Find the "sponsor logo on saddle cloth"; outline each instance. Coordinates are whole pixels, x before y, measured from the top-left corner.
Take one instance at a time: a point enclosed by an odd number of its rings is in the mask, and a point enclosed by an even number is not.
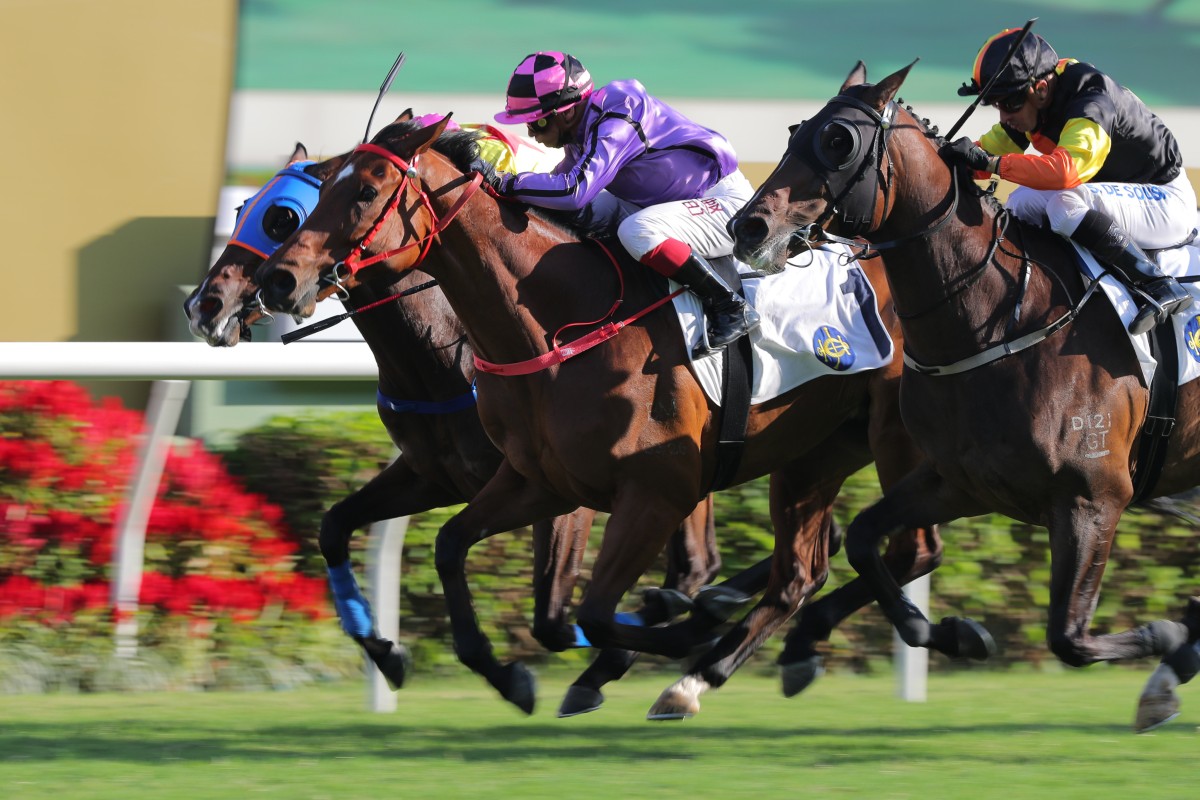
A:
[[[887,365],[894,356],[894,346],[878,314],[876,295],[860,267],[846,259],[847,248],[839,245],[813,252],[811,264],[809,254],[800,254],[781,274],[760,278],[743,278],[743,294],[763,318],[759,328],[751,333],[754,369],[751,403],[762,403],[820,376],[854,373]],[[725,352],[691,360],[693,369],[707,396],[720,405]],[[686,291],[674,299],[689,353],[698,342],[704,318],[699,300]],[[739,273],[749,273],[749,268],[738,263]]]
[[[1179,280],[1196,299],[1189,312],[1173,315],[1170,319],[1176,334],[1176,341],[1183,347],[1179,359],[1179,386],[1200,377],[1200,316],[1194,312],[1200,308],[1200,284],[1193,281],[1200,281],[1200,248],[1194,245],[1160,251],[1156,260],[1163,272]],[[1131,322],[1136,311],[1136,306],[1126,287],[1110,274],[1101,279],[1101,287],[1126,327]],[[1149,353],[1149,334],[1129,337],[1141,364],[1146,387],[1150,385],[1157,365]],[[1093,279],[1104,270],[1091,253],[1071,242],[1079,257],[1085,274]]]

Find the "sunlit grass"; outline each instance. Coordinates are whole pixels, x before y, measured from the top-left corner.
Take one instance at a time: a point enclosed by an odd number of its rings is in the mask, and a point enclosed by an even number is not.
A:
[[[594,714],[559,721],[553,711],[572,676],[558,672],[541,678],[537,713],[527,719],[475,678],[419,679],[400,693],[397,713],[370,714],[363,685],[345,685],[272,693],[5,696],[0,703],[0,798],[201,798],[267,796],[294,798],[397,797],[409,798],[838,797],[875,798],[1196,797],[1195,754],[1200,705],[1190,706],[1186,686],[1184,716],[1159,732],[1135,737],[1128,728],[1146,671],[1097,667],[1081,672],[933,674],[927,703],[897,701],[892,677],[828,676],[799,698],[784,700],[775,681],[739,675],[723,690],[705,696],[700,716],[681,723],[648,723],[642,717],[670,676],[639,676],[609,687],[606,706]]]

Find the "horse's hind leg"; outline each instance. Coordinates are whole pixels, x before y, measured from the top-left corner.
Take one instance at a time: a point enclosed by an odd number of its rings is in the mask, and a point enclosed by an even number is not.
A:
[[[365,485],[330,508],[322,518],[319,540],[321,552],[327,564],[334,601],[343,630],[361,646],[393,687],[399,688],[404,684],[411,657],[404,646],[379,636],[375,629],[370,609],[355,580],[349,560],[349,542],[355,531],[374,522],[406,516],[432,508],[461,502],[462,498],[418,476],[401,457],[395,460]]]
[[[465,563],[469,548],[484,538],[575,510],[570,503],[527,481],[505,459],[495,475],[464,509],[444,524],[437,536],[435,548],[435,564],[441,580],[453,631],[455,651],[461,662],[482,676],[508,700],[527,713],[531,713],[536,699],[532,677],[520,662],[502,666],[494,656],[490,642],[479,626],[465,574]]]

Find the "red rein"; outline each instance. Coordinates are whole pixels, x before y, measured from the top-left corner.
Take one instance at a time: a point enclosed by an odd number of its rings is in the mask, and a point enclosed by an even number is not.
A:
[[[447,227],[482,183],[483,176],[476,172],[470,184],[444,217],[439,219],[425,191],[419,190],[420,199],[432,218],[433,224],[428,234],[420,239],[364,259],[360,256],[369,246],[389,216],[396,212],[409,180],[417,177],[416,160],[410,164],[385,148],[372,144],[361,144],[353,152],[366,152],[386,159],[400,170],[402,177],[388,204],[373,226],[342,263],[353,274],[364,267],[380,262],[411,248],[424,245],[417,259],[409,268],[415,268],[424,260],[438,234]],[[607,324],[566,345],[559,345],[558,336],[567,328],[595,324],[612,316],[623,300],[624,290],[623,275],[615,257],[603,243],[593,240],[605,252],[617,273],[620,287],[618,297],[608,311],[598,320],[568,324],[559,329],[552,339],[552,350],[546,354],[524,361],[500,364],[487,361],[476,355],[474,359],[477,370],[490,374],[507,375],[532,374],[562,362],[616,336],[626,326],[670,301],[684,290],[679,290],[659,300],[625,320]]]

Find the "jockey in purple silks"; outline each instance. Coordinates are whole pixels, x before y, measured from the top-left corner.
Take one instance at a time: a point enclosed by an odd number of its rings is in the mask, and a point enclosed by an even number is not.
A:
[[[497,176],[493,184],[499,194],[528,204],[552,209],[581,211],[594,202],[621,205],[618,237],[634,258],[689,289],[702,300],[708,320],[708,348],[718,351],[759,325],[758,314],[714,272],[705,259],[731,255],[734,244],[725,226],[752,194],[752,187],[739,169],[733,148],[723,136],[692,121],[646,91],[637,80],[616,81],[595,89],[591,76],[576,58],[561,52],[537,52],[523,59],[509,81],[505,111],[494,115],[498,123],[526,124],[529,135],[542,145],[564,149],[564,159],[549,173],[528,172]]]

